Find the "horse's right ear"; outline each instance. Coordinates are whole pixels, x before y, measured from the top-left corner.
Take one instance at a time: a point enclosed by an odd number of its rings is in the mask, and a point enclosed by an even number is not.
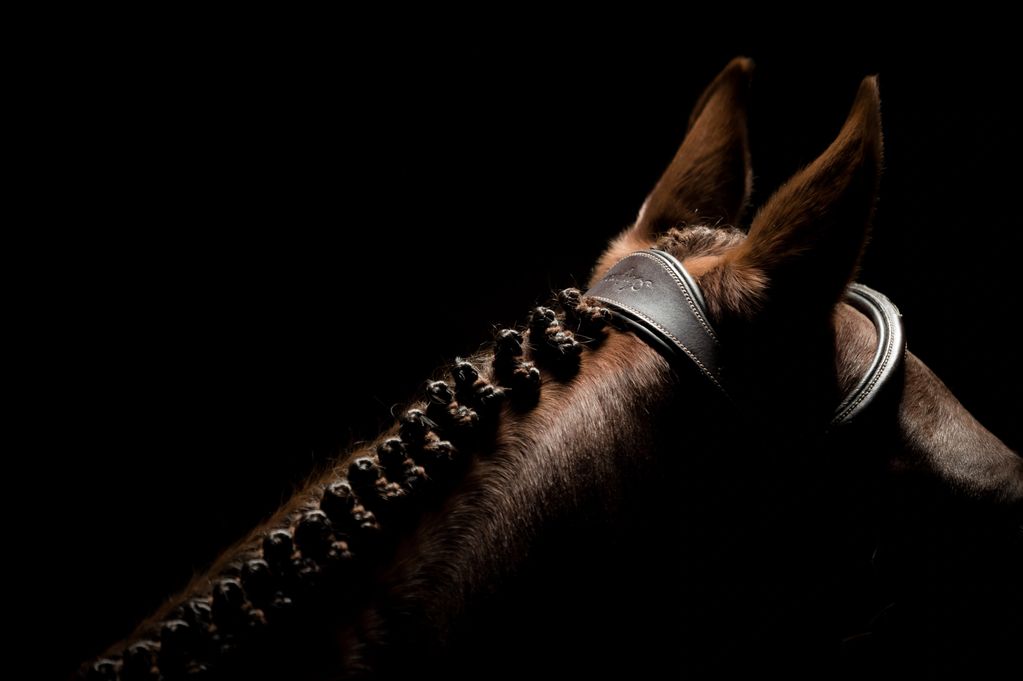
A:
[[[616,239],[598,264],[594,275],[600,275],[616,261],[630,252],[651,246],[658,235],[673,227],[696,224],[715,225],[721,224],[736,225],[749,199],[752,186],[752,176],[747,129],[747,105],[753,62],[746,57],[732,60],[705,90],[694,107],[685,138],[672,161],[644,203],[635,224]]]
[[[726,255],[719,274],[745,277],[748,284],[757,282],[760,296],[775,310],[797,308],[808,314],[829,314],[847,285],[854,277],[866,240],[875,205],[882,164],[883,146],[879,94],[876,76],[863,80],[845,124],[835,140],[817,159],[782,186],[754,218],[748,237],[743,244]]]

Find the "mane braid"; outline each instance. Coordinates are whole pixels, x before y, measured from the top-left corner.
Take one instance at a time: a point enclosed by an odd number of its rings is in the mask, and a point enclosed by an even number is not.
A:
[[[450,369],[450,380],[434,380],[425,384],[425,401],[398,416],[397,436],[385,436],[374,446],[372,455],[359,456],[350,463],[344,476],[336,475],[320,483],[321,493],[314,503],[304,503],[286,517],[285,524],[265,531],[256,549],[241,549],[242,556],[221,569],[205,593],[193,594],[165,614],[158,623],[117,652],[82,666],[81,678],[91,681],[146,681],[229,677],[243,649],[250,649],[266,639],[275,626],[315,607],[317,603],[345,596],[338,585],[373,568],[402,531],[412,528],[417,517],[415,510],[443,498],[461,478],[472,453],[484,454],[487,435],[494,431],[502,403],[521,410],[533,408],[539,400],[541,376],[537,361],[559,380],[571,377],[578,368],[583,344],[598,340],[610,318],[608,310],[585,299],[577,289],[564,289],[549,304],[532,310],[526,330],[504,329],[496,332],[491,365],[494,382],[488,380],[473,361],[457,358]]]

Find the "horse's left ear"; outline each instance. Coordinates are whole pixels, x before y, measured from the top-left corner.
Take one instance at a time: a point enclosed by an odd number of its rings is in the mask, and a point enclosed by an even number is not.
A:
[[[635,236],[652,239],[670,228],[690,224],[736,224],[748,202],[752,187],[752,174],[747,131],[747,111],[749,87],[753,66],[752,60],[740,57],[732,60],[705,90],[692,111],[686,136],[672,161],[645,202],[633,230]]]
[[[635,224],[614,239],[594,268],[591,281],[596,281],[618,260],[631,252],[652,246],[658,236],[671,228],[689,225],[736,225],[749,200],[752,187],[752,174],[747,129],[747,106],[753,61],[741,57],[732,60],[705,90],[692,111],[686,136],[672,161],[642,206]]]

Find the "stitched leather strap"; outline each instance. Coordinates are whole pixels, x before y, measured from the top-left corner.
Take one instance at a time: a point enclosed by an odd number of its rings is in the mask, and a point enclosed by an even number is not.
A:
[[[585,294],[611,308],[619,324],[632,331],[669,357],[693,364],[718,390],[727,395],[726,382],[722,380],[720,342],[707,317],[705,303],[698,286],[679,261],[668,253],[652,249],[632,253],[616,263],[602,279]],[[851,284],[844,300],[871,319],[878,332],[878,346],[871,367],[852,392],[840,402],[830,423],[831,427],[852,422],[873,402],[875,397],[901,367],[906,347],[901,315],[893,303],[882,294],[861,284]]]
[[[835,426],[854,421],[875,399],[883,387],[901,370],[906,349],[906,343],[901,313],[898,309],[885,295],[862,284],[854,283],[846,290],[845,301],[870,319],[874,325],[878,336],[878,345],[871,366],[853,390],[837,407],[830,425]]]
[[[719,342],[707,319],[703,298],[697,285],[678,260],[669,254],[658,250],[650,249],[630,254],[613,266],[604,278],[585,294],[608,305],[622,322],[651,344],[672,356],[688,358],[721,391],[726,392],[721,381]]]

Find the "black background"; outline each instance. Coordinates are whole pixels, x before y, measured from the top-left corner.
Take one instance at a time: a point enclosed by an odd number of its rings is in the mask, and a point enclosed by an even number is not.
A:
[[[46,658],[64,672],[127,631],[222,549],[275,508],[316,467],[349,444],[372,437],[439,364],[488,340],[492,324],[516,322],[553,288],[582,283],[608,238],[628,223],[680,143],[691,104],[717,71],[737,53],[757,59],[751,121],[757,204],[831,141],[864,74],[881,73],[887,165],[873,240],[860,279],[892,296],[905,314],[911,348],[938,373],[976,416],[1018,452],[1023,440],[1019,421],[1021,365],[1016,349],[1019,158],[1021,129],[1015,102],[1016,66],[1009,47],[962,38],[915,50],[868,31],[847,42],[770,34],[722,38],[664,20],[657,35],[591,34],[573,26],[554,32],[512,29],[506,38],[481,29],[470,37],[425,31],[402,34],[342,22],[337,30],[225,24],[214,33],[139,30],[75,43],[38,88],[47,103],[34,105],[42,130],[28,181],[43,189],[32,210],[28,273],[13,293],[26,304],[24,329],[31,348],[19,367],[28,373],[29,458],[41,463],[40,482],[23,485],[44,498],[43,515],[31,515],[52,555],[32,559],[62,567],[34,606],[42,634],[58,652]]]

